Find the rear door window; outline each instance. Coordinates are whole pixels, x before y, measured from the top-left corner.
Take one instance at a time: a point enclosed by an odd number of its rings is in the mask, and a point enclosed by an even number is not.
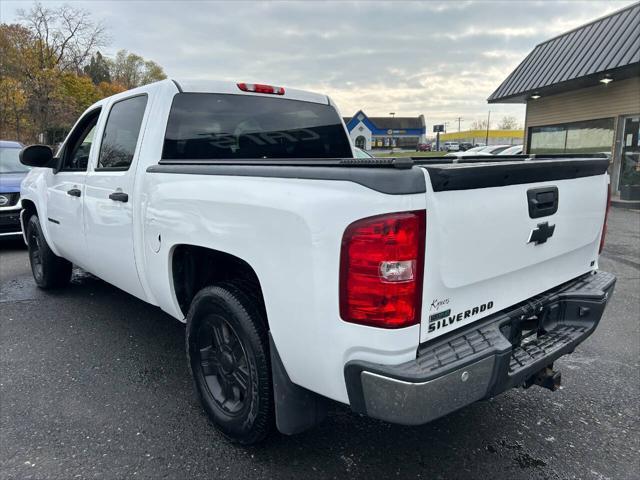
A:
[[[110,111],[102,138],[97,169],[127,170],[131,164],[136,148],[147,101],[147,95],[140,95],[115,102]]]
[[[284,99],[244,95],[196,93],[178,93],[174,98],[165,135],[163,159],[172,160],[213,159],[311,158],[343,158],[352,156],[350,144],[341,120],[334,108],[330,105]]]

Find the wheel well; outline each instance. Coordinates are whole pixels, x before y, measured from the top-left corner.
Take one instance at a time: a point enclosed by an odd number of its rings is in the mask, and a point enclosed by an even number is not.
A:
[[[30,200],[22,200],[21,203],[22,209],[24,210],[23,219],[26,227],[26,224],[29,218],[33,215],[37,215],[37,210],[35,204]]]
[[[225,282],[232,282],[257,300],[260,307],[263,318],[267,319],[263,296],[259,280],[254,270],[247,262],[236,256],[220,251],[192,245],[180,245],[174,248],[172,259],[172,277],[174,289],[181,311],[186,316],[193,298],[202,288]]]

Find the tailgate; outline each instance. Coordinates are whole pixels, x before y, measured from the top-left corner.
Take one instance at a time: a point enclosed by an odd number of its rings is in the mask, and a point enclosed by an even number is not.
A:
[[[427,214],[424,288],[420,340],[424,342],[511,306],[596,268],[600,238],[605,214],[608,184],[607,159],[576,159],[494,163],[438,165],[425,167],[427,190]]]

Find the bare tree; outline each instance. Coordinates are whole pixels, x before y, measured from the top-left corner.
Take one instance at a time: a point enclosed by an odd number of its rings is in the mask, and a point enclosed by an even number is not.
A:
[[[22,10],[18,12],[21,24],[29,33],[27,41],[18,45],[19,61],[15,62],[14,68],[18,70],[24,90],[29,92],[28,109],[37,133],[46,133],[48,129],[56,128],[65,109],[65,99],[60,92],[61,73],[81,73],[83,65],[97,48],[105,44],[107,40],[104,25],[93,21],[87,11],[66,5],[56,8],[47,8],[37,1],[29,11]]]
[[[485,119],[483,120],[474,120],[472,123],[472,127],[471,125],[472,130],[486,130],[487,128],[487,120]]]
[[[514,130],[519,128],[519,125],[517,119],[513,116],[504,116],[500,122],[498,126],[499,129],[508,130]]]
[[[62,71],[69,71],[80,72],[82,67],[96,49],[106,44],[108,40],[105,27],[101,22],[93,22],[88,11],[64,5],[56,9],[47,8],[37,1],[29,11],[19,9],[18,14],[21,21],[33,34],[40,68],[58,68]]]

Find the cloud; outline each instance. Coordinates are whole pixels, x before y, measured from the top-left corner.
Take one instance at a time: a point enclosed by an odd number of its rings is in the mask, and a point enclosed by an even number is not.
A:
[[[331,95],[346,116],[361,108],[371,115],[385,115],[394,110],[398,116],[424,114],[429,125],[463,117],[468,124],[492,111],[492,119],[508,114],[523,120],[524,107],[519,105],[487,105],[486,99],[537,43],[631,3],[626,1],[432,2],[337,2],[291,1],[287,2],[117,1],[71,2],[75,6],[86,8],[109,26],[113,41],[106,53],[112,54],[122,47],[160,63],[171,77],[258,82],[315,90]],[[3,21],[11,21],[17,8],[25,7],[25,3],[3,0],[0,12]]]

